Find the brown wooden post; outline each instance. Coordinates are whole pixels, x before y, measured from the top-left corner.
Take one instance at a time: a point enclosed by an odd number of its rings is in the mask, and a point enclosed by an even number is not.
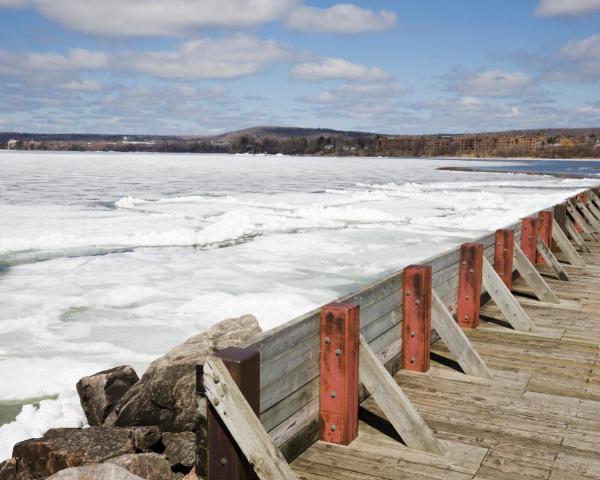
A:
[[[457,320],[460,326],[464,328],[471,329],[477,328],[479,325],[483,262],[483,245],[478,243],[466,243],[461,246],[460,254],[459,273]]]
[[[522,219],[521,226],[521,248],[531,263],[535,264],[537,257],[537,245],[538,223],[538,219],[534,217],[527,217]]]
[[[347,445],[353,441],[358,435],[359,358],[359,338],[360,334],[359,305],[333,303],[321,308],[320,325],[320,398],[321,440],[331,443]]]
[[[553,229],[553,212],[549,210],[539,211],[538,220],[538,232],[543,242],[548,246],[551,250],[553,246],[552,227]],[[537,264],[545,264],[544,260],[539,251],[537,254]]]
[[[507,287],[512,290],[512,281],[514,250],[514,231],[511,229],[500,229],[496,231],[495,242],[494,268]]]
[[[560,227],[564,231],[566,231],[567,213],[567,207],[565,203],[555,205],[554,210],[554,217]]]
[[[198,365],[196,378],[198,395],[200,399],[204,398],[205,402],[200,402],[198,410],[202,410],[202,405],[207,405],[206,418],[202,418],[202,413],[198,413],[196,425],[197,446],[196,463],[195,469],[198,475],[207,480],[259,480],[257,476],[218,415],[204,397],[203,374],[203,365]],[[213,354],[223,361],[229,372],[250,405],[258,417],[260,408],[260,355],[258,351],[233,347],[229,347]]]
[[[403,268],[403,303],[402,307],[403,317],[403,324],[402,347],[403,369],[419,372],[427,372],[430,367],[431,315],[432,307],[432,271],[431,266],[413,265]]]

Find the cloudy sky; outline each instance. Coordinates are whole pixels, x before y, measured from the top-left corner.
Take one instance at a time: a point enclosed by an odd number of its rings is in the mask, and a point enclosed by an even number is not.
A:
[[[600,0],[377,0],[343,3],[321,0],[0,0],[0,130],[45,132],[145,133],[152,134],[206,134],[258,125],[287,125],[400,133],[454,132],[565,126],[600,126]]]

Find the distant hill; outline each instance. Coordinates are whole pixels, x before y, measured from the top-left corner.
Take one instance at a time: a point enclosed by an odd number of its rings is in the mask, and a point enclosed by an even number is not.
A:
[[[226,133],[209,137],[218,141],[231,142],[245,136],[261,140],[267,138],[278,140],[294,138],[303,138],[310,139],[317,138],[321,136],[334,137],[354,138],[376,136],[376,133],[353,131],[344,131],[331,129],[319,128],[285,127],[265,126],[259,126]]]

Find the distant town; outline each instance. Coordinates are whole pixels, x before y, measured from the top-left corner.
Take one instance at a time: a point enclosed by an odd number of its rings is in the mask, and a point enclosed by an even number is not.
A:
[[[374,156],[419,157],[451,156],[481,158],[492,157],[586,158],[600,158],[600,129],[552,129],[473,134],[405,135],[385,135],[373,133],[286,127],[257,127],[208,137],[181,136],[99,135],[73,134],[33,134],[9,132],[0,132],[0,141],[10,150],[87,151],[208,153],[253,153],[330,156]]]

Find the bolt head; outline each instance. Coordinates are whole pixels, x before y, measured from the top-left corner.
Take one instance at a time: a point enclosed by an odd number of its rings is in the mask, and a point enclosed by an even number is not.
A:
[[[337,429],[336,425],[334,424],[333,423],[330,427],[330,430],[333,432],[335,432]]]

